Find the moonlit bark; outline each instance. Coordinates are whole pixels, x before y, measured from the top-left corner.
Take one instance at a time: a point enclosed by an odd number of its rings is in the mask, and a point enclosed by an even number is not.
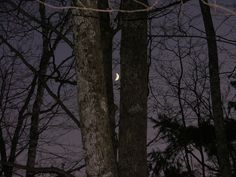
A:
[[[81,128],[83,143],[85,151],[86,172],[88,177],[117,177],[117,172],[115,162],[114,152],[112,144],[112,136],[110,122],[108,114],[107,97],[105,86],[104,68],[103,61],[103,55],[101,43],[101,35],[99,19],[99,14],[91,11],[86,11],[74,10],[74,33],[75,45],[74,52],[77,64],[76,66],[78,85],[78,96],[79,112],[81,124]],[[97,8],[98,0],[89,1],[81,1],[86,7]],[[80,5],[79,0],[74,2],[78,6]]]

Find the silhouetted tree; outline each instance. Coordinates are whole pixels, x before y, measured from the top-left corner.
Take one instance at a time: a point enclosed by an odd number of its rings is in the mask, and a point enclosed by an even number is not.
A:
[[[121,15],[121,46],[120,50],[121,74],[120,106],[119,136],[119,176],[128,177],[132,176],[141,177],[148,177],[146,148],[147,136],[147,108],[148,86],[148,75],[147,52],[147,15],[146,11],[141,13],[133,13],[131,14],[125,13]],[[147,4],[147,0],[143,0],[139,2],[125,0],[121,2],[121,8],[125,10],[132,10],[145,8],[143,4]]]

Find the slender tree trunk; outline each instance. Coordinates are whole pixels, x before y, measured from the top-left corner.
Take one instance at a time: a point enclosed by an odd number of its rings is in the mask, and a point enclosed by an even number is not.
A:
[[[74,10],[74,30],[75,44],[74,53],[76,58],[77,64],[78,94],[79,116],[80,116],[82,137],[85,152],[86,172],[88,177],[117,177],[117,172],[112,141],[112,136],[109,116],[108,115],[108,110],[106,88],[104,72],[103,57],[100,26],[99,15],[98,13],[91,11],[86,11]],[[97,8],[98,0],[89,1],[83,0],[84,1],[75,0],[75,5],[80,6],[81,1],[86,7]]]
[[[31,84],[31,88],[30,89],[27,97],[24,101],[24,104],[22,108],[19,112],[18,118],[17,120],[17,124],[15,129],[14,134],[11,141],[11,147],[10,154],[8,160],[8,164],[10,164],[8,168],[9,171],[8,172],[10,177],[12,177],[13,173],[14,166],[12,164],[16,163],[15,162],[17,149],[18,141],[19,143],[20,134],[23,124],[25,118],[24,117],[24,113],[29,105],[31,99],[34,92],[36,86],[37,76],[34,76],[33,80]]]
[[[112,74],[112,57],[113,35],[113,31],[110,25],[110,20],[109,13],[100,13],[100,18],[101,38],[103,52],[104,72],[105,76],[106,90],[108,101],[108,111],[109,117],[111,121],[112,133],[112,139],[115,156],[116,158],[117,150],[117,141],[115,129],[116,127],[115,114],[117,107],[114,103],[113,83]],[[109,5],[107,0],[100,0],[98,3],[99,9],[108,9]]]
[[[119,141],[119,177],[144,177],[148,176],[147,163],[146,141],[147,127],[147,113],[148,79],[147,75],[148,70],[147,57],[147,15],[145,11],[141,13],[126,13],[122,14],[122,25],[120,57],[121,57],[121,71],[120,112]],[[146,0],[142,0],[138,3],[134,1],[122,0],[122,8],[131,10],[145,8],[141,3],[147,4]]]
[[[7,158],[5,142],[3,135],[2,129],[0,126],[0,147],[1,163],[1,173],[3,172],[5,177],[11,177],[11,172],[10,174],[9,166],[7,164]]]
[[[208,3],[208,1],[206,0],[202,0],[205,1],[199,0],[200,4],[204,23],[206,33],[207,37],[208,49],[209,64],[210,84],[211,95],[212,107],[214,122],[216,138],[217,155],[218,157],[219,164],[221,175],[223,177],[231,177],[231,165],[229,159],[229,152],[227,144],[225,130],[223,117],[222,102],[221,98],[220,81],[219,75],[218,60],[218,54],[217,49],[216,36],[212,19],[209,6],[204,3]]]
[[[32,170],[30,169],[34,168],[36,159],[38,141],[39,137],[39,118],[42,102],[43,104],[44,86],[44,82],[46,82],[45,74],[46,74],[50,57],[50,52],[48,44],[50,42],[47,36],[49,32],[47,28],[45,28],[42,24],[42,32],[43,44],[42,55],[39,68],[38,77],[38,84],[36,96],[33,106],[32,112],[31,123],[29,144],[28,153],[27,166],[26,177],[33,177],[34,175]],[[46,24],[45,13],[45,6],[41,4],[40,3],[39,10],[42,22]]]
[[[5,91],[6,89],[7,75],[3,74],[5,75],[1,77],[2,81],[0,87],[0,155],[1,159],[0,164],[1,162],[0,171],[1,171],[0,174],[1,177],[3,172],[4,174],[4,176],[7,177],[11,177],[9,165],[8,167],[7,162],[7,155],[6,142],[4,138],[3,131],[2,127],[3,127],[2,121],[4,117],[4,106],[3,106]]]
[[[182,58],[180,50],[180,46],[178,41],[178,55],[180,66],[180,75],[178,79],[177,95],[179,104],[181,117],[182,121],[183,127],[186,128],[186,124],[185,117],[184,108],[182,102],[182,87],[181,89],[182,85],[182,82],[184,70]],[[189,158],[188,148],[187,144],[184,144],[184,148],[185,158],[186,167],[189,173],[192,174],[192,171]]]

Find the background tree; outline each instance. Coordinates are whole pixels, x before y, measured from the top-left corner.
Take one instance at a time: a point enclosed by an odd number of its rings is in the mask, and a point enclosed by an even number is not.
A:
[[[229,152],[227,142],[224,125],[224,116],[222,106],[221,96],[220,83],[218,64],[218,52],[217,48],[216,37],[214,27],[212,20],[209,6],[207,5],[208,1],[203,0],[205,1],[199,1],[200,3],[203,18],[207,39],[208,49],[209,65],[210,87],[211,94],[212,108],[213,117],[215,129],[216,139],[216,143],[218,159],[222,177],[230,177],[231,175],[231,166],[229,158]]]
[[[66,171],[61,169],[61,163],[66,163],[66,168],[70,171],[68,174],[80,169],[81,163],[79,159],[73,160],[69,154],[79,150],[75,148],[75,145],[71,144],[71,148],[67,143],[63,144],[66,140],[62,137],[72,132],[78,131],[79,122],[69,108],[65,106],[65,102],[70,96],[68,93],[65,95],[66,90],[72,90],[66,86],[72,87],[75,85],[74,76],[72,65],[74,63],[72,59],[71,54],[62,56],[60,60],[56,61],[58,50],[62,44],[66,47],[71,45],[67,37],[70,28],[68,18],[70,11],[52,12],[47,11],[41,4],[41,19],[38,4],[30,2],[5,1],[1,3],[1,14],[5,14],[1,20],[1,45],[2,67],[3,71],[7,69],[9,64],[14,61],[12,65],[11,79],[6,82],[10,85],[7,92],[3,91],[3,107],[5,111],[1,112],[2,117],[1,122],[2,139],[1,146],[6,148],[1,151],[5,158],[1,159],[1,163],[4,168],[3,172],[5,176],[10,176],[18,174],[16,173],[24,174],[23,170],[30,171],[34,174],[47,173],[63,174],[67,175]],[[39,145],[34,147],[35,163],[35,167],[30,168],[22,164],[27,160],[28,143],[33,140],[32,137],[28,137],[30,130],[31,123],[29,118],[36,114],[38,120],[35,125],[39,129],[32,129],[37,132],[36,136],[38,140],[34,138],[34,144]],[[37,102],[41,102],[41,109],[32,105],[36,99],[36,88],[38,88],[40,97]],[[46,62],[41,62],[41,70],[39,69],[40,63],[40,59],[48,61]],[[44,45],[41,43],[40,36],[44,39]],[[63,153],[64,157],[58,155],[57,153]],[[38,70],[43,71],[40,77]],[[37,108],[37,113],[34,111],[33,107]],[[44,68],[48,68],[47,73]],[[41,90],[45,90],[43,95]],[[44,28],[41,32],[40,27]],[[63,44],[62,40],[67,42]],[[64,110],[68,116],[65,116]],[[43,79],[42,83],[39,78]],[[72,119],[75,124],[71,123]],[[11,98],[11,102],[7,97]],[[54,127],[58,127],[56,131]],[[34,36],[37,36],[35,41]],[[40,164],[40,169],[37,164]],[[55,165],[49,165],[50,163]]]

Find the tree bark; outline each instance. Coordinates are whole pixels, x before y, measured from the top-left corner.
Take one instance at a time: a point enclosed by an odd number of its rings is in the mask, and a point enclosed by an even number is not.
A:
[[[206,0],[202,0],[205,1],[199,0],[205,28],[206,33],[207,37],[208,51],[209,63],[210,85],[212,107],[214,122],[216,138],[216,143],[218,160],[221,174],[222,177],[231,177],[231,165],[229,159],[229,151],[228,149],[226,137],[224,123],[224,117],[222,107],[221,93],[220,86],[219,68],[218,65],[218,53],[217,49],[216,36],[212,19],[209,6],[205,4],[209,2]]]
[[[85,151],[85,160],[87,177],[117,177],[117,171],[115,162],[114,151],[112,143],[111,123],[109,119],[108,112],[107,98],[104,71],[102,46],[99,14],[93,11],[74,10],[74,33],[75,45],[74,52],[76,59],[76,68],[78,84],[78,98],[79,112],[83,144]],[[82,2],[84,6],[92,8],[97,8],[98,0],[88,1],[85,0],[81,1],[75,0],[75,6],[81,6],[80,2]]]
[[[147,127],[147,107],[148,85],[148,75],[147,52],[147,15],[146,11],[141,13],[126,13],[122,14],[121,43],[120,55],[121,59],[121,74],[120,107],[119,141],[119,177],[144,177],[148,176],[147,163],[146,141]],[[146,0],[142,0],[138,3],[134,1],[122,0],[122,8],[130,10],[145,8],[141,3],[147,4]]]

